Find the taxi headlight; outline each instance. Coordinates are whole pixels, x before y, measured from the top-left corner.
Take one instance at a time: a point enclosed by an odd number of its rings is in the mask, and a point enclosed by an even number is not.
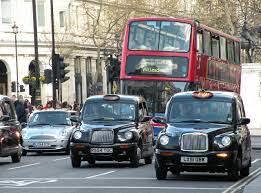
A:
[[[229,146],[231,143],[231,138],[228,136],[223,136],[221,140],[221,143],[223,147]]]
[[[164,136],[161,136],[159,141],[161,145],[167,145],[169,142],[169,137],[166,135],[162,135]]]
[[[73,136],[74,138],[78,140],[79,139],[82,137],[82,132],[80,131],[76,131]]]
[[[119,134],[117,135],[119,140],[123,142],[124,141],[126,141],[132,139],[133,135],[134,134],[130,131],[125,131],[127,132],[122,133],[124,132],[117,133]]]

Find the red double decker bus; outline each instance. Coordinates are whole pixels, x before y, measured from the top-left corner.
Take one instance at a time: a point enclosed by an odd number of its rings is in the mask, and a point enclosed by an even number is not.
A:
[[[172,18],[138,18],[129,20],[125,30],[125,34],[123,44],[120,78],[121,94],[132,94],[144,96],[148,102],[151,113],[163,113],[167,102],[170,97],[177,92],[202,89],[235,91],[239,93],[240,89],[240,78],[241,74],[240,55],[240,39],[206,26],[195,20],[190,19]]]

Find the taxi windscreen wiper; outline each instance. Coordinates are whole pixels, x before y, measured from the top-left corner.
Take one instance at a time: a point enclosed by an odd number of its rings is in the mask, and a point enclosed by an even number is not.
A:
[[[108,117],[104,117],[100,118],[90,119],[87,121],[99,121],[110,120],[114,120],[114,118]]]
[[[186,120],[174,121],[174,123],[199,123],[204,122],[202,123],[207,123],[210,121],[206,121],[199,119],[189,119],[191,120]]]
[[[29,126],[40,126],[51,125],[48,123],[36,123],[32,124],[29,124]]]

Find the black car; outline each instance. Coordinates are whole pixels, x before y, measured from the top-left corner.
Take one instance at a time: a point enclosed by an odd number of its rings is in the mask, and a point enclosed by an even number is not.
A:
[[[184,171],[194,172],[228,172],[229,177],[234,180],[238,179],[241,176],[248,176],[251,163],[251,148],[250,133],[247,125],[251,120],[246,118],[243,103],[241,98],[238,94],[230,92],[210,91],[196,91],[194,92],[187,92],[175,94],[168,103],[166,109],[166,127],[159,135],[155,151],[156,157],[155,164],[156,176],[159,180],[167,178],[167,172],[171,171],[174,175]]]
[[[89,164],[95,164],[95,161],[110,160],[122,161],[129,160],[133,167],[138,167],[140,159],[144,158],[146,164],[151,164],[153,156],[153,130],[149,123],[150,119],[148,115],[145,99],[139,96],[117,95],[101,95],[97,96],[88,97],[81,111],[80,120],[81,123],[77,129],[73,132],[70,145],[71,151],[71,162],[73,167],[80,167],[82,161],[88,161]]]
[[[15,108],[13,102],[10,98],[6,96],[0,95],[0,157],[6,157],[11,156],[13,162],[15,163],[20,162],[22,153],[22,145],[21,127],[16,115]]]

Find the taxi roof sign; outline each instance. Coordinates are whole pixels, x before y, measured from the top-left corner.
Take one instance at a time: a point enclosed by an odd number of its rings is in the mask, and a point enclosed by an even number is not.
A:
[[[120,99],[120,96],[116,95],[108,94],[110,95],[104,95],[103,99],[106,100],[111,101],[115,101]]]
[[[202,99],[206,99],[212,97],[213,95],[213,93],[209,91],[201,90],[202,91],[197,91],[193,92],[192,96],[193,94],[193,97]]]

